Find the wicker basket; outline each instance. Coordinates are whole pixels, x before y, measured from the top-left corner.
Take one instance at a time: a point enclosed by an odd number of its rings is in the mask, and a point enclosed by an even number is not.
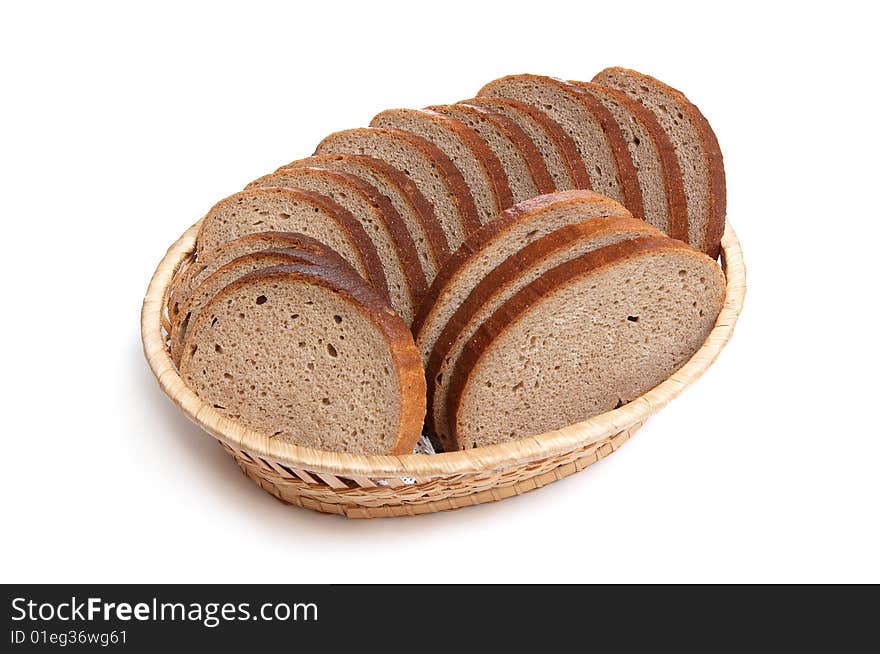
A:
[[[169,249],[152,278],[142,307],[141,325],[145,356],[162,389],[189,418],[215,437],[234,458],[244,473],[264,490],[284,502],[322,512],[360,518],[419,515],[504,499],[541,487],[579,471],[616,450],[656,411],[674,398],[709,367],[729,340],[743,303],[745,291],[745,270],[740,245],[728,224],[722,240],[722,259],[727,279],[726,301],[711,333],[697,353],[677,373],[642,396],[620,408],[571,426],[518,441],[432,456],[416,454],[397,456],[356,455],[321,451],[274,440],[227,419],[195,395],[183,382],[168,353],[166,304],[173,277],[192,262],[198,224],[193,226]]]

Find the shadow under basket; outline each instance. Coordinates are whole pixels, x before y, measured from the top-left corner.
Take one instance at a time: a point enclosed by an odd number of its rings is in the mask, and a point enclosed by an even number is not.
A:
[[[729,340],[742,307],[746,288],[744,263],[740,245],[729,224],[722,239],[722,263],[726,276],[726,300],[710,335],[693,357],[668,379],[627,405],[565,428],[508,443],[436,455],[413,454],[396,456],[358,455],[315,450],[269,438],[223,416],[186,386],[170,358],[166,307],[173,279],[193,262],[197,223],[171,246],[152,277],[142,309],[141,328],[145,355],[160,386],[185,415],[214,437],[232,455],[245,475],[282,502],[322,512],[360,518],[420,515],[500,500],[534,490],[581,470],[618,449],[650,415],[667,404],[708,369]]]

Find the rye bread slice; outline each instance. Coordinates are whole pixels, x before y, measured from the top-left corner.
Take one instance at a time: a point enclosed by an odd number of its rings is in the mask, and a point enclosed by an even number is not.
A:
[[[506,301],[473,335],[453,370],[448,403],[452,446],[461,449],[520,439],[573,424],[630,402],[669,377],[697,351],[709,334],[722,305],[725,291],[723,274],[715,261],[684,243],[664,236],[627,240],[591,252],[553,268]]]
[[[443,229],[451,252],[457,248],[466,235],[478,228],[480,223],[474,199],[461,173],[452,161],[436,145],[408,131],[373,128],[357,128],[333,133],[325,138],[316,148],[315,155],[348,154],[367,155],[384,161],[406,174],[430,202]]]
[[[518,204],[505,212],[498,220],[483,227],[469,238],[449,259],[427,292],[418,310],[412,326],[418,348],[426,365],[431,352],[446,323],[483,277],[509,257],[530,243],[566,225],[597,217],[621,216],[631,217],[630,213],[619,203],[591,191],[583,190],[569,190],[537,197]]]
[[[389,109],[378,114],[370,122],[373,127],[404,130],[425,138],[442,150],[461,172],[474,198],[481,224],[492,221],[505,209],[514,203],[504,167],[483,139],[474,131],[459,121],[434,111],[422,109]]]
[[[391,303],[407,324],[411,322],[415,308],[425,291],[426,283],[414,243],[400,216],[389,200],[373,186],[359,177],[347,173],[309,167],[297,167],[267,175],[248,184],[247,189],[273,187],[298,188],[316,192],[329,197],[350,212],[362,225],[373,243],[383,267],[388,285]]]
[[[549,171],[555,182],[558,190],[567,190],[579,188],[590,190],[592,186],[587,168],[575,142],[564,128],[539,107],[509,98],[485,96],[465,100],[460,103],[484,108],[500,113],[518,124],[532,139],[537,145]]]
[[[726,184],[722,153],[713,130],[699,109],[681,92],[652,77],[629,69],[615,67],[603,70],[593,78],[593,82],[623,92],[652,111],[673,144],[682,174],[688,210],[689,242],[714,258],[718,257],[726,216]]]
[[[514,203],[539,195],[554,192],[557,188],[536,145],[528,135],[513,121],[501,114],[482,107],[458,103],[459,104],[433,105],[427,109],[449,116],[462,122],[482,137],[501,163],[508,179]]]
[[[428,427],[445,447],[449,445],[449,427],[446,412],[450,375],[467,343],[479,326],[493,314],[506,300],[556,266],[589,252],[621,241],[644,236],[662,236],[662,232],[641,220],[627,217],[591,218],[590,219],[563,227],[531,243],[504,261],[481,280],[449,320],[435,345],[426,368],[427,396],[427,411],[426,416]]]
[[[344,208],[326,196],[302,189],[266,188],[255,188],[239,192],[217,203],[203,218],[196,240],[198,258],[227,242],[248,234],[266,231],[290,231],[302,233],[317,239],[337,252],[352,265],[359,274],[384,297],[388,298],[388,288],[384,272],[375,247],[361,224]]]
[[[433,280],[438,269],[450,254],[446,236],[432,206],[411,179],[406,175],[386,162],[369,156],[340,154],[308,157],[282,166],[277,172],[290,168],[307,166],[348,173],[359,177],[372,185],[389,200],[404,222],[416,246],[420,262],[427,284]]]
[[[240,256],[223,265],[205,279],[189,293],[187,300],[182,305],[178,316],[171,322],[170,339],[170,348],[172,361],[178,365],[185,345],[188,326],[198,315],[202,308],[224,287],[247,273],[274,266],[299,263],[317,264],[328,260],[327,255],[297,249],[269,248]],[[333,253],[334,260],[345,261]]]
[[[627,145],[637,174],[644,206],[644,219],[671,237],[688,242],[687,207],[681,173],[674,147],[653,113],[621,91],[591,83],[572,81],[571,83],[594,97],[606,107],[618,123]]]
[[[478,97],[462,101],[458,104],[482,108],[502,115],[517,124],[530,138],[537,147],[558,191],[580,188],[591,189],[590,178],[583,160],[574,141],[562,127],[540,108],[508,98]]]
[[[622,203],[637,218],[644,218],[642,199],[637,177],[622,132],[610,112],[596,99],[564,80],[543,76],[523,74],[504,77],[488,83],[479,91],[478,96],[507,97],[540,107],[565,129],[575,142],[590,174],[592,189]]]
[[[265,269],[250,273],[223,288],[202,310],[192,324],[180,366],[182,378],[200,397],[224,415],[270,437],[328,451],[371,454],[398,454],[411,452],[419,438],[424,414],[424,375],[409,330],[388,304],[359,278],[333,266],[313,266],[300,264]]]
[[[194,261],[180,273],[175,278],[169,304],[169,318],[173,326],[180,313],[182,306],[188,301],[188,297],[193,289],[222,266],[236,258],[253,252],[271,248],[296,249],[315,254],[325,254],[334,252],[318,240],[300,233],[291,232],[267,231],[247,235],[225,243]]]

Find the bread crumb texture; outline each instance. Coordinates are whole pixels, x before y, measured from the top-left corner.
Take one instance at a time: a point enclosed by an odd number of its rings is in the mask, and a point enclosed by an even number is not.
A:
[[[314,448],[353,453],[380,454],[392,450],[401,418],[398,376],[390,348],[381,330],[352,302],[325,287],[299,279],[258,279],[226,289],[203,311],[188,340],[190,350],[182,365],[184,381],[219,412],[267,435]]]
[[[557,287],[520,314],[485,348],[467,378],[455,418],[458,446],[470,448],[522,438],[574,424],[632,401],[672,375],[698,350],[709,334],[723,302],[724,284],[720,268],[712,261],[691,251],[667,250],[642,255],[602,269],[599,273],[581,275]]]

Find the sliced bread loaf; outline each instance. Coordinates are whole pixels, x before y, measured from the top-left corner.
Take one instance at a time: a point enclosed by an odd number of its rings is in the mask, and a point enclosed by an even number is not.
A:
[[[716,262],[682,242],[665,237],[645,237],[623,241],[587,253],[553,268],[506,301],[473,335],[458,361],[450,383],[448,407],[452,447],[464,449],[519,439],[573,424],[632,401],[670,376],[698,350],[710,333],[724,298],[724,278]]]
[[[644,218],[642,199],[637,177],[622,132],[610,112],[594,98],[566,81],[549,77],[533,75],[514,75],[501,78],[488,83],[479,91],[478,96],[508,97],[540,107],[565,129],[575,142],[590,173],[592,189],[622,203],[637,218]]]
[[[221,267],[234,259],[249,253],[271,248],[292,249],[302,250],[314,254],[325,254],[334,252],[321,242],[301,233],[272,231],[249,234],[240,238],[224,243],[216,249],[201,256],[184,269],[175,279],[169,304],[169,318],[173,326],[193,289]]]
[[[503,166],[484,140],[475,132],[460,121],[430,110],[402,109],[391,109],[382,112],[373,118],[370,126],[382,128],[405,130],[427,139],[443,151],[461,172],[475,200],[481,223],[492,221],[505,209],[513,204],[512,194]]]
[[[440,149],[428,140],[406,131],[374,128],[357,128],[334,133],[326,137],[316,148],[315,155],[344,154],[367,155],[384,161],[406,174],[430,202],[443,229],[451,251],[457,249],[464,237],[479,227],[480,222],[474,199],[460,171]]]
[[[596,193],[584,190],[571,190],[537,197],[518,204],[505,212],[498,220],[483,227],[469,238],[461,248],[452,255],[427,292],[417,312],[412,328],[420,352],[426,365],[431,352],[444,327],[457,309],[486,274],[530,243],[566,225],[597,217],[621,216],[631,217],[630,213],[620,204]]]
[[[299,188],[319,193],[330,198],[349,211],[353,217],[361,223],[373,243],[383,267],[388,285],[391,303],[407,324],[411,323],[414,311],[425,290],[426,283],[413,240],[403,221],[389,200],[370,184],[357,176],[342,172],[310,167],[296,167],[264,176],[250,183],[246,188],[286,187]]]
[[[369,156],[340,154],[308,157],[283,166],[276,172],[295,167],[313,167],[339,171],[358,176],[372,185],[389,200],[404,222],[416,246],[419,259],[427,284],[433,280],[438,269],[450,254],[446,237],[432,206],[411,179],[406,175],[386,162]]]
[[[324,195],[300,189],[268,188],[255,188],[237,193],[217,203],[202,220],[196,241],[196,253],[200,258],[224,243],[248,234],[266,231],[290,231],[299,232],[319,240],[337,252],[352,265],[359,274],[384,297],[389,297],[385,275],[375,247],[361,224],[346,209]]]
[[[537,146],[557,189],[564,190],[579,188],[591,189],[590,178],[583,160],[574,141],[564,129],[546,113],[538,107],[508,98],[479,97],[465,100],[458,104],[480,107],[502,115],[514,122],[526,133]]]
[[[507,299],[554,267],[596,249],[618,242],[642,236],[663,236],[659,230],[638,219],[626,217],[591,218],[590,219],[563,227],[531,243],[504,261],[481,280],[449,320],[435,345],[426,368],[427,394],[427,418],[429,427],[445,447],[449,446],[449,428],[446,410],[450,376],[465,346],[479,326],[493,314]]]
[[[593,82],[623,92],[652,111],[673,144],[683,178],[688,214],[688,241],[714,258],[718,256],[726,215],[726,185],[722,154],[714,132],[700,110],[679,91],[654,78],[632,70],[614,67],[603,70],[593,78]]]
[[[263,269],[246,275],[223,288],[192,322],[180,366],[182,378],[199,396],[224,415],[268,436],[300,445],[331,451],[371,454],[398,454],[411,452],[418,439],[424,415],[424,375],[411,335],[400,317],[362,280],[338,267],[299,265]]]
[[[595,98],[609,110],[619,126],[626,142],[637,174],[644,206],[644,219],[671,237],[687,242],[687,208],[682,177],[673,145],[652,112],[622,92],[596,84],[572,81],[576,86]]]
[[[194,320],[205,304],[209,301],[225,286],[252,271],[275,266],[297,263],[315,264],[327,261],[327,255],[312,253],[305,250],[274,248],[269,248],[240,256],[223,265],[205,279],[189,293],[188,298],[181,308],[178,316],[171,322],[170,339],[171,359],[178,365],[183,351],[190,322]],[[339,256],[334,254],[334,261]]]
[[[518,202],[535,196],[556,191],[556,186],[535,143],[517,124],[500,113],[481,107],[458,103],[460,104],[434,105],[427,109],[455,118],[465,124],[482,137],[502,164],[509,182],[514,202]]]

